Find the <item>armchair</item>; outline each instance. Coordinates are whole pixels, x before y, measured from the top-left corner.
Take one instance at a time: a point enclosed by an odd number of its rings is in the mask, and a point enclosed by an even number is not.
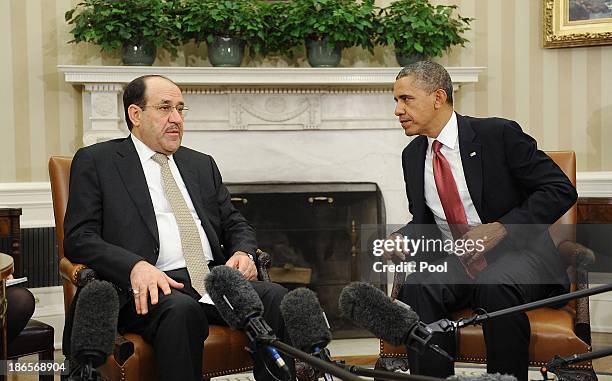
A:
[[[544,366],[556,355],[566,356],[572,354],[590,351],[591,340],[588,297],[576,301],[572,301],[562,308],[558,309],[546,307],[527,312],[531,327],[531,337],[529,351],[530,366]],[[571,291],[588,288],[588,274],[586,267],[594,262],[594,255],[591,250],[575,242],[575,226],[577,219],[577,206],[573,205],[550,229],[551,235],[567,265],[567,269],[571,282]],[[486,363],[486,351],[482,327],[471,327],[462,328],[457,335],[457,362]],[[405,347],[395,347],[381,340],[379,357],[375,368],[391,370],[409,369]],[[546,152],[564,172],[575,186],[576,183],[576,160],[574,151]],[[396,298],[404,281],[403,274],[397,273],[394,279],[391,298]],[[451,317],[455,320],[472,315],[472,310],[466,309],[457,312]],[[592,369],[591,362],[582,362],[571,366],[575,368]]]
[[[31,318],[23,329],[8,345],[7,360],[17,360],[24,356],[38,354],[38,361],[52,361],[54,358],[54,327],[45,323]],[[39,374],[39,381],[53,381],[53,375]],[[12,302],[9,297],[9,309]]]
[[[53,156],[49,161],[49,170],[57,237],[59,248],[59,268],[63,283],[65,311],[68,316],[74,296],[78,287],[83,287],[87,282],[96,277],[95,271],[81,264],[72,263],[64,257],[63,240],[64,234],[63,223],[68,199],[70,167],[73,158]],[[220,376],[247,371],[254,367],[249,353],[243,348],[249,344],[246,336],[242,333],[223,326],[210,325],[208,338],[204,341],[204,358],[202,376],[204,380]],[[138,380],[147,381],[155,379],[154,353],[153,348],[138,335],[128,333],[124,335],[118,335],[115,341],[114,352],[100,369],[104,377],[113,380]],[[258,276],[260,280],[269,281],[267,270],[270,266],[270,256],[266,253],[258,250]]]

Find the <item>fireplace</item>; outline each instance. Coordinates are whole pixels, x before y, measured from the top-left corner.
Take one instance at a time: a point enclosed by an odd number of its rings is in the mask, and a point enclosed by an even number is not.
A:
[[[183,145],[211,155],[215,160],[239,208],[256,227],[261,248],[271,253],[276,263],[272,274],[290,287],[306,285],[316,291],[330,318],[335,337],[355,337],[367,334],[339,318],[337,311],[338,292],[351,280],[360,280],[359,273],[372,275],[368,268],[373,255],[365,252],[370,239],[382,238],[387,232],[379,231],[384,224],[404,224],[409,218],[400,154],[409,141],[394,116],[392,85],[399,68],[386,67],[340,68],[250,68],[59,66],[67,81],[82,88],[83,145],[127,135],[122,109],[121,92],[126,83],[142,74],[160,74],[168,76],[180,86],[186,103],[191,110],[186,119]],[[483,68],[448,68],[455,89],[476,82]],[[387,279],[368,279],[368,282],[386,287]]]
[[[245,183],[228,185],[234,204],[256,229],[259,247],[270,254],[272,259],[271,279],[289,288],[307,287],[316,292],[329,321],[334,338],[349,338],[371,336],[368,332],[342,318],[338,310],[338,297],[343,287],[353,281],[361,280],[361,272],[371,256],[368,252],[368,241],[383,237],[382,229],[372,235],[371,226],[384,226],[385,219],[381,193],[375,183]],[[369,232],[367,237],[361,237],[363,231]],[[379,284],[386,284],[386,280],[381,279]],[[369,228],[362,230],[362,225]]]

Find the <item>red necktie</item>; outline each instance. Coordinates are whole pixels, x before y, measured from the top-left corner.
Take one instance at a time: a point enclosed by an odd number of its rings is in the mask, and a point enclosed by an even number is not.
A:
[[[469,230],[466,214],[449,163],[440,151],[442,143],[434,139],[433,146],[433,170],[434,178],[439,197],[449,226],[454,239],[458,239]],[[473,279],[478,272],[482,271],[487,265],[486,259],[482,257],[478,260],[468,265],[467,262],[463,256],[458,256],[459,260],[465,268],[468,275]]]

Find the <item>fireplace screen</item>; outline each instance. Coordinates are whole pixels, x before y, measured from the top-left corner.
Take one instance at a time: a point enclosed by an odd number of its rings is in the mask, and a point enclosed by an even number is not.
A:
[[[371,226],[384,226],[384,213],[381,194],[375,183],[254,183],[250,184],[227,184],[234,204],[256,229],[259,248],[271,254],[272,260],[271,279],[289,288],[307,287],[316,292],[329,321],[334,338],[351,338],[372,336],[367,332],[341,317],[338,308],[338,297],[343,287],[351,282],[360,280],[360,266],[364,266],[364,258],[372,258],[367,250],[370,246],[362,243],[383,237],[384,231],[372,233]],[[360,237],[362,225],[368,225],[369,237]],[[385,280],[378,284],[386,284]]]

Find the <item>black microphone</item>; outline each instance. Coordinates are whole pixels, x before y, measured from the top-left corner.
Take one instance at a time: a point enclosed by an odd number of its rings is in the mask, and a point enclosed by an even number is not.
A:
[[[339,308],[343,316],[348,318],[370,331],[376,336],[396,346],[404,345],[421,353],[428,349],[430,349],[452,361],[453,359],[443,350],[430,342],[433,334],[432,330],[419,320],[418,315],[407,305],[398,300],[394,300],[389,297],[381,290],[363,282],[352,282],[341,291],[339,299]]]
[[[277,339],[272,330],[262,317],[264,308],[259,296],[240,271],[227,266],[215,266],[205,280],[205,287],[220,314],[231,328],[245,331],[251,342],[256,346],[261,339]],[[290,372],[284,360],[275,348],[269,345],[264,348],[276,365],[280,369],[290,376]]]
[[[316,295],[312,290],[305,288],[298,288],[286,294],[281,303],[280,307],[287,331],[294,346],[303,351],[311,354],[325,361],[331,362],[329,351],[326,347],[332,339],[332,336],[327,319]],[[332,375],[324,372],[323,376],[326,381],[333,381]]]
[[[72,356],[82,367],[79,376],[81,380],[93,380],[99,378],[95,369],[105,363],[112,352],[116,335],[119,309],[119,302],[117,292],[111,283],[104,281],[92,280],[81,290],[76,303],[71,339],[71,348]]]
[[[444,381],[441,379],[422,376],[408,375],[380,370],[370,369],[346,364],[342,361],[332,361],[327,346],[332,338],[328,321],[316,295],[313,291],[305,288],[299,288],[288,293],[281,302],[281,311],[288,332],[295,346],[303,351],[311,353],[322,360],[332,363],[339,367],[359,376],[371,377],[375,379],[399,381]],[[331,373],[325,373],[321,376],[327,381],[333,381]]]

